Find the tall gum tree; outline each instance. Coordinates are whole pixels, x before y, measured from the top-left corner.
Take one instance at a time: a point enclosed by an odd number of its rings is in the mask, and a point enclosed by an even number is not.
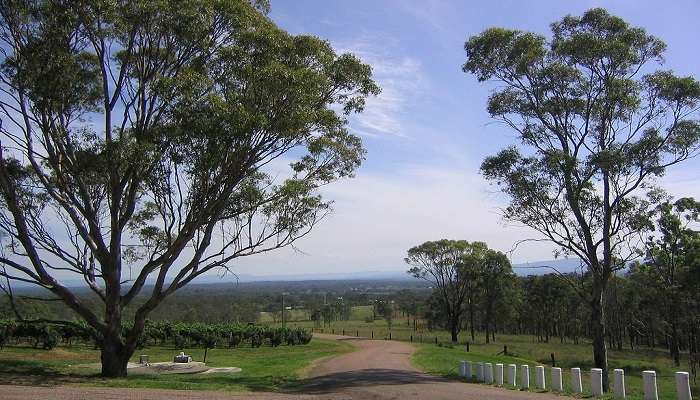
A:
[[[488,113],[518,133],[521,146],[508,148],[484,160],[481,169],[487,179],[498,183],[511,202],[504,211],[505,218],[529,226],[557,245],[562,253],[580,257],[593,281],[585,297],[591,308],[594,364],[603,369],[604,389],[609,389],[605,318],[603,296],[612,274],[637,255],[635,233],[640,227],[636,218],[650,206],[643,193],[669,167],[697,155],[700,132],[697,115],[700,86],[694,78],[676,76],[671,71],[657,70],[665,49],[664,42],[602,9],[592,9],[580,16],[568,16],[551,25],[552,35],[549,39],[537,34],[494,27],[468,39],[465,45],[467,59],[462,69],[477,76],[479,81],[490,81],[498,85],[488,100]]]
[[[460,332],[462,316],[465,310],[464,304],[476,289],[483,260],[489,250],[486,244],[482,242],[470,242],[463,240],[451,240],[443,239],[436,241],[429,241],[408,250],[405,262],[411,266],[408,273],[417,278],[431,282],[446,316],[452,342],[456,343]]]
[[[266,17],[267,1],[201,0],[38,1],[2,0],[0,4],[0,146],[0,227],[4,249],[0,255],[0,275],[9,283],[21,281],[44,288],[89,324],[101,350],[102,376],[125,377],[127,360],[133,355],[148,314],[170,295],[205,272],[230,269],[237,258],[279,249],[306,235],[330,211],[331,203],[321,198],[317,188],[351,175],[365,157],[360,139],[347,131],[347,115],[363,110],[365,98],[380,91],[371,78],[371,68],[349,54],[336,54],[330,44],[313,36],[287,34]],[[99,309],[91,309],[64,281],[77,277],[102,301]],[[291,163],[287,178],[275,180],[267,172],[274,163]],[[133,319],[125,320],[123,311],[132,306]]]

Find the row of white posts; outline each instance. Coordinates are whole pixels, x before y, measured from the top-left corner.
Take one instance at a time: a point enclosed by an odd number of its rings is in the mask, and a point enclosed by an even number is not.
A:
[[[468,379],[475,379],[476,381],[503,386],[505,377],[508,386],[518,386],[525,390],[530,389],[530,382],[529,365],[520,365],[520,377],[519,386],[516,381],[517,375],[517,367],[514,363],[508,365],[466,361],[460,361],[459,368],[459,375]],[[655,371],[642,371],[644,396],[644,400],[658,400]],[[688,372],[675,372],[678,400],[692,400]],[[625,388],[624,369],[614,369],[613,391],[616,398],[624,399],[626,395]],[[591,371],[591,393],[595,396],[603,396],[602,370],[594,367]],[[563,392],[562,369],[554,366],[551,370],[551,390]],[[546,390],[545,366],[535,366],[535,389]],[[571,368],[573,393],[582,394],[583,390],[580,368]],[[507,373],[504,378],[504,367]]]

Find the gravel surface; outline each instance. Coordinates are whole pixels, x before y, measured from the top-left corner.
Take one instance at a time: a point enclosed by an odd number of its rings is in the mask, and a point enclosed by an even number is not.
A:
[[[41,399],[70,400],[91,400],[95,399],[116,400],[190,400],[258,399],[262,400],[343,399],[374,400],[396,399],[495,400],[513,400],[522,399],[543,400],[562,399],[555,394],[522,392],[483,385],[462,383],[422,373],[411,365],[410,356],[416,349],[408,343],[392,341],[366,340],[348,337],[314,334],[320,338],[346,341],[356,347],[356,351],[322,361],[308,370],[308,377],[300,388],[292,393],[256,393],[234,394],[224,392],[112,388],[87,388],[67,386],[47,387],[25,386],[0,386],[0,398],[6,400],[37,400]]]

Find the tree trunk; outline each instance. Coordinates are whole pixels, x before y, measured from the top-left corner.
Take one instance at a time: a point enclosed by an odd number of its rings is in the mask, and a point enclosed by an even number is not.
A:
[[[458,340],[458,335],[460,328],[460,322],[461,318],[459,313],[456,313],[456,314],[450,317],[449,318],[449,326],[451,334],[451,341],[456,344]]]
[[[675,316],[672,316],[672,319],[674,319],[671,324],[671,333],[669,342],[670,354],[676,367],[680,366],[680,354],[679,337],[679,333],[677,328],[677,324],[675,320]]]
[[[134,351],[128,351],[118,338],[105,338],[101,347],[101,363],[102,367],[101,372],[101,376],[109,378],[121,378],[127,376],[127,363]]]
[[[603,295],[604,291],[603,285],[594,278],[593,299],[591,305],[591,326],[593,341],[594,364],[596,368],[602,369],[602,377],[603,389],[606,393],[609,390],[608,366],[605,322],[604,303]]]
[[[469,302],[469,309],[470,325],[470,329],[471,337],[472,341],[475,341],[475,335],[474,320],[474,316],[473,303],[470,299]]]

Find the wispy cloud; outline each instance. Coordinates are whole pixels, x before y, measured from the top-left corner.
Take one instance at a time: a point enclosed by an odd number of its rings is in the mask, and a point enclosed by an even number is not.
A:
[[[413,58],[399,53],[397,41],[380,33],[364,34],[350,41],[336,46],[337,51],[343,53],[348,52],[354,54],[364,62],[372,66],[374,78],[382,88],[382,92],[379,96],[368,99],[364,113],[351,117],[351,127],[356,133],[367,136],[373,136],[390,135],[402,137],[407,137],[406,128],[403,117],[411,112],[411,108],[417,98],[427,91],[428,85],[426,75],[420,62]]]
[[[490,247],[506,252],[511,250],[517,240],[529,237],[536,237],[536,233],[526,228],[507,226],[503,223],[499,210],[499,202],[495,201],[489,187],[477,173],[419,164],[407,163],[389,173],[363,172],[355,179],[339,182],[324,189],[324,195],[335,201],[333,214],[319,225],[310,235],[297,243],[298,252],[289,249],[239,261],[239,272],[261,274],[284,271],[285,273],[334,271],[405,270],[403,259],[408,248],[425,241],[446,238],[486,241]],[[513,254],[513,262],[531,261],[551,257],[552,246],[546,243],[529,243],[518,248],[517,254]]]

